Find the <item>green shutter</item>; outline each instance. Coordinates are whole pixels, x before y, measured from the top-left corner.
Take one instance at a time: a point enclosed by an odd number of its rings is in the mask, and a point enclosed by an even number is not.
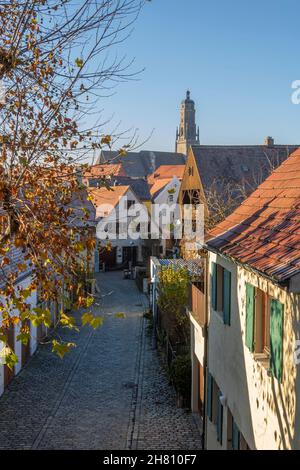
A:
[[[230,325],[231,302],[231,272],[225,269],[223,269],[223,318],[224,324],[229,325]]]
[[[273,374],[278,380],[280,383],[282,380],[282,374],[283,352],[283,304],[273,298],[271,301],[270,322],[270,347],[271,353],[270,362],[270,366]]]
[[[212,422],[212,399],[213,385],[213,381],[212,376],[208,371],[207,378],[207,413],[208,417]]]
[[[211,283],[211,298],[212,308],[215,310],[217,310],[217,267],[216,263],[212,262],[212,266]]]
[[[252,353],[254,349],[254,311],[255,305],[254,301],[255,297],[255,287],[249,284],[246,284],[246,337],[245,342],[246,340],[246,345]]]
[[[217,438],[218,442],[222,445],[223,431],[223,407],[220,401],[220,397],[222,396],[221,392],[219,390],[218,397],[218,406],[217,425]]]
[[[232,449],[235,450],[240,450],[240,432],[236,424],[233,419],[232,426]]]

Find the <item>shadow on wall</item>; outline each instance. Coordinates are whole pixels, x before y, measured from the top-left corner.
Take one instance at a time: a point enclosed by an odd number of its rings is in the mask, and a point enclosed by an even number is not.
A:
[[[239,276],[237,293],[240,298],[241,313],[238,315],[240,332],[240,344],[237,344],[238,352],[243,359],[243,364],[239,363],[239,381],[244,384],[241,390],[236,390],[243,398],[243,414],[246,420],[250,425],[246,426],[248,434],[244,436],[252,449],[261,447],[259,442],[263,443],[264,448],[291,449],[300,449],[300,393],[299,366],[295,368],[294,357],[295,332],[299,330],[300,321],[299,314],[299,299],[295,296],[287,297],[286,307],[284,311],[283,352],[283,375],[281,384],[275,377],[269,375],[266,367],[259,361],[253,360],[253,355],[249,352],[252,360],[247,365],[247,357],[248,351],[245,346],[246,298],[243,276]],[[237,413],[237,426],[241,418]],[[232,410],[234,417],[237,410]],[[244,423],[242,429],[246,428]],[[239,396],[237,399],[240,403]]]
[[[264,447],[274,447],[274,441],[276,449],[300,449],[300,392],[299,365],[295,367],[294,358],[295,339],[300,339],[300,304],[299,295],[287,294],[284,311],[283,350],[283,371],[282,384],[274,377],[268,375],[267,370],[260,362],[248,358],[248,351],[245,346],[246,298],[244,278],[238,275],[240,268],[236,268],[235,277],[233,281],[237,287],[234,291],[236,297],[233,299],[231,324],[230,328],[238,329],[234,334],[234,345],[227,343],[225,334],[225,344],[220,344],[219,361],[223,361],[222,348],[226,347],[232,357],[226,357],[228,368],[223,374],[228,373],[223,380],[226,385],[230,379],[232,385],[231,396],[228,396],[228,406],[236,421],[236,425],[247,432],[244,436],[251,448],[256,449],[256,442],[263,442]],[[270,204],[269,202],[241,223],[234,227],[234,231],[226,238],[229,255],[232,247],[236,256],[243,256],[243,248],[238,249],[238,245],[242,242],[254,252],[247,256],[247,262],[251,263],[259,261],[261,265],[266,264],[266,254],[256,252],[255,247],[258,241],[264,241],[265,231],[257,223],[255,227],[249,227],[245,234],[245,225],[256,223]],[[264,227],[268,224],[272,226],[274,237],[283,229],[288,232],[290,223],[297,212],[292,210],[285,214],[285,220],[276,223],[276,213],[264,219]],[[214,238],[214,244],[216,248],[221,247],[224,242],[222,236]],[[253,274],[253,285],[258,277]],[[228,332],[228,339],[232,337],[233,332]],[[220,265],[224,262],[219,257]],[[285,294],[280,293],[284,299]]]
[[[268,403],[272,410],[277,414],[280,433],[274,433],[274,437],[280,449],[300,449],[300,387],[299,370],[300,364],[296,365],[294,361],[294,352],[295,340],[299,339],[300,329],[299,331],[300,319],[300,307],[299,296],[295,295],[291,295],[288,302],[286,312],[284,312],[285,318],[284,325],[285,329],[284,333],[283,366],[283,379],[281,385],[272,376],[271,383],[271,394],[268,398]]]
[[[245,322],[245,312],[240,318],[240,306],[245,311],[244,304],[246,300],[244,292],[243,280],[239,279],[238,272],[238,267],[231,271],[232,275],[232,286],[237,286],[237,289],[232,289],[230,326],[225,326],[218,317],[219,313],[213,312],[210,319],[209,350],[209,367],[210,371],[222,393],[227,397],[227,405],[237,425],[251,449],[255,449],[255,442],[250,401],[251,390],[248,381],[248,376],[249,372],[246,367],[246,361],[244,349],[244,336],[241,321]],[[217,256],[216,263],[225,267],[224,262],[224,258]],[[230,447],[230,442],[223,442],[223,448]],[[225,427],[227,419],[223,419]],[[225,407],[224,412],[228,412]]]

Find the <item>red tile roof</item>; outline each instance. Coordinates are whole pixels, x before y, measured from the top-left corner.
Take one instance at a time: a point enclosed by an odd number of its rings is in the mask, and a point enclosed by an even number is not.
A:
[[[100,187],[102,188],[89,188],[88,193],[94,206],[96,209],[96,218],[101,217],[109,215],[112,209],[116,207],[120,200],[126,193],[130,188],[129,186],[115,186],[111,188]]]
[[[150,175],[149,175],[147,179],[149,184],[153,184],[156,181],[160,179],[171,179],[175,176],[180,180],[182,180],[185,168],[185,165],[161,165]]]
[[[300,148],[293,153],[228,217],[211,231],[207,243],[208,247],[223,253],[228,256],[280,282],[288,279],[300,271]]]
[[[84,178],[95,178],[99,177],[116,176],[126,176],[122,163],[117,163],[115,164],[103,164],[93,165],[89,170],[84,173]]]
[[[150,192],[151,196],[155,198],[172,180],[172,178],[166,178],[164,179],[159,179],[153,183],[150,187]]]

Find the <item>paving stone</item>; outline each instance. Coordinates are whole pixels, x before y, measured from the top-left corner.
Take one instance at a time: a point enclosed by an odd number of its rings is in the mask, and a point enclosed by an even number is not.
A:
[[[190,414],[176,407],[174,392],[160,366],[156,351],[151,348],[151,340],[146,334],[146,322],[143,316],[147,303],[146,299],[137,289],[134,281],[122,279],[121,272],[98,274],[98,283],[101,288],[102,299],[93,309],[95,314],[105,315],[104,325],[96,331],[84,326],[78,333],[62,328],[56,333],[64,340],[76,342],[77,346],[62,361],[52,353],[50,343],[40,346],[37,352],[12,382],[0,399],[0,449],[126,449],[130,448],[149,449],[196,449],[200,447],[200,437]],[[114,313],[125,312],[126,318],[115,318]],[[80,311],[75,316],[80,322]]]

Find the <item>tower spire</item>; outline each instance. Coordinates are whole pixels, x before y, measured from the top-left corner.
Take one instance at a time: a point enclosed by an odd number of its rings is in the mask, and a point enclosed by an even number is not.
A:
[[[186,92],[186,99],[181,102],[180,113],[180,120],[179,131],[176,135],[176,152],[183,153],[187,156],[188,149],[190,145],[200,145],[199,136],[199,126],[197,130],[196,124],[195,113],[195,102],[190,98],[191,94],[189,88]]]

